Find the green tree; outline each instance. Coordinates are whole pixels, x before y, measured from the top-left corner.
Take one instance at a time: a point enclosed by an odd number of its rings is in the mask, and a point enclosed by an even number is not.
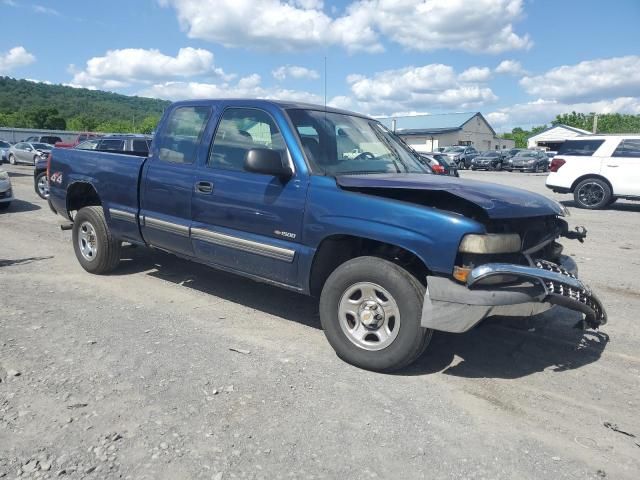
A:
[[[154,132],[160,119],[160,115],[151,115],[144,118],[140,124],[137,129],[139,133],[150,134]]]
[[[88,115],[81,115],[75,116],[69,119],[67,126],[69,130],[78,131],[93,131],[97,128],[98,122],[95,118]]]

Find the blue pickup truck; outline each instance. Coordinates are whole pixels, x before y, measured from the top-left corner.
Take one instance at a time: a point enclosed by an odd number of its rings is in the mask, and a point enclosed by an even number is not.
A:
[[[314,105],[258,100],[201,100],[175,103],[164,112],[147,159],[125,154],[54,148],[49,167],[51,209],[71,220],[73,245],[78,261],[87,272],[104,275],[117,267],[123,242],[157,248],[191,260],[319,298],[321,323],[328,340],[340,357],[356,366],[377,371],[391,371],[404,367],[419,357],[427,346],[433,331],[464,332],[491,315],[531,316],[558,304],[583,313],[585,327],[596,328],[607,321],[605,310],[590,288],[577,278],[577,267],[557,241],[562,236],[583,241],[586,231],[567,227],[565,207],[541,195],[500,185],[434,175],[425,161],[378,121],[358,114]]]

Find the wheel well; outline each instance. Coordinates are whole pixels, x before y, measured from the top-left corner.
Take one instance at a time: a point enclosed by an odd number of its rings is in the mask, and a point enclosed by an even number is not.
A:
[[[583,181],[590,178],[593,178],[601,180],[607,184],[611,190],[612,194],[613,192],[613,188],[609,180],[604,177],[600,175],[594,174],[587,174],[580,177],[574,181],[571,187],[571,193],[573,193],[578,184]]]
[[[77,211],[86,206],[100,206],[102,205],[100,197],[94,187],[90,183],[82,182],[77,182],[70,186],[67,191],[67,212]]]
[[[310,293],[315,296],[319,295],[327,279],[336,268],[348,260],[361,256],[374,256],[386,259],[404,268],[417,278],[420,282],[426,285],[426,277],[429,272],[428,268],[418,256],[403,248],[387,243],[360,237],[345,235],[334,235],[324,239],[316,251],[311,269],[310,282]]]

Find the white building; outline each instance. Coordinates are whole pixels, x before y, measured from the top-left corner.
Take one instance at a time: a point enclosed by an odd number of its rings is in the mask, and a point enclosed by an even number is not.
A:
[[[506,149],[515,147],[514,141],[499,138],[494,130],[480,112],[459,113],[387,117],[378,119],[385,125],[396,132],[413,148],[417,151],[424,152],[433,151],[440,147],[444,147],[452,145],[471,145],[480,151],[498,149]]]
[[[532,136],[527,139],[527,148],[541,148],[547,150],[557,151],[561,145],[565,140],[584,135],[590,135],[591,132],[577,128],[561,124],[558,124],[547,129],[537,134]]]

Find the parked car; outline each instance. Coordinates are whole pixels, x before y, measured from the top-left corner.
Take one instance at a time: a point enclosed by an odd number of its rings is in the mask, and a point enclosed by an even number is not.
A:
[[[144,135],[137,135],[123,134],[121,135],[111,135],[87,140],[76,146],[75,149],[91,150],[95,150],[107,152],[128,153],[143,156],[147,156],[149,152],[150,146],[152,141],[152,137]]]
[[[545,153],[546,154],[548,159],[549,165],[550,167],[553,158],[557,155],[558,152],[556,151],[546,150]]]
[[[0,167],[0,211],[8,209],[13,199],[13,195],[11,181],[8,173]]]
[[[65,142],[61,141],[55,143],[55,147],[60,148],[72,148],[85,141],[91,139],[98,138],[102,136],[98,134],[89,132],[84,132],[77,135],[73,140],[69,142]]]
[[[457,168],[449,163],[447,156],[436,152],[429,153],[424,153],[420,154],[428,163],[433,173],[443,175],[459,177],[459,174]]]
[[[8,141],[0,140],[0,163],[7,161],[8,157],[8,150],[10,149],[11,145]]]
[[[477,170],[481,169],[488,170],[502,170],[503,164],[504,159],[500,152],[496,150],[489,150],[479,154],[479,155],[472,159],[470,166],[471,170]]]
[[[542,195],[510,187],[431,174],[415,152],[375,119],[322,106],[262,100],[196,100],[175,103],[165,109],[148,158],[78,149],[55,149],[50,162],[50,207],[68,219],[76,258],[87,272],[103,275],[118,267],[122,241],[158,249],[277,286],[320,298],[320,321],[329,342],[341,358],[360,367],[377,371],[396,370],[414,361],[427,346],[434,330],[465,332],[489,315],[512,314],[526,317],[559,304],[585,314],[586,325],[595,328],[608,320],[604,308],[589,288],[577,278],[577,267],[572,258],[561,254],[560,236],[582,240],[587,232],[569,230],[564,206]],[[339,154],[337,130],[341,129],[363,154],[350,160]]]
[[[53,146],[58,142],[62,142],[62,139],[58,136],[48,135],[44,135],[40,136],[36,134],[35,136],[31,136],[23,140],[22,142],[31,143],[43,143],[48,144]]]
[[[640,135],[608,135],[604,136],[592,136],[565,141],[552,161],[549,174],[545,185],[557,193],[573,193],[576,206],[587,209],[602,209],[612,204],[619,198],[634,200],[640,200]]]
[[[507,160],[515,155],[520,152],[525,150],[527,149],[517,148],[511,148],[513,149],[503,150],[503,156],[505,160]]]
[[[450,163],[454,164],[458,169],[470,168],[471,161],[474,157],[478,155],[477,151],[474,147],[470,146],[449,146],[444,149],[442,153],[448,156]]]
[[[38,159],[43,158],[47,158],[53,147],[51,144],[41,143],[36,143],[20,142],[10,147],[8,155],[8,160],[10,164],[14,165],[18,163],[26,163],[35,165]]]
[[[504,167],[505,170],[510,171],[517,170],[515,171],[544,172],[549,170],[548,158],[544,152],[539,150],[522,150],[508,160]]]
[[[148,136],[140,135],[112,135],[107,137],[95,138],[87,140],[73,148],[84,150],[95,150],[116,153],[123,153],[141,156],[147,156],[152,139]],[[34,187],[35,191],[41,198],[46,199],[49,197],[49,184],[47,176],[47,172],[48,158],[39,158],[35,165],[34,172]]]

